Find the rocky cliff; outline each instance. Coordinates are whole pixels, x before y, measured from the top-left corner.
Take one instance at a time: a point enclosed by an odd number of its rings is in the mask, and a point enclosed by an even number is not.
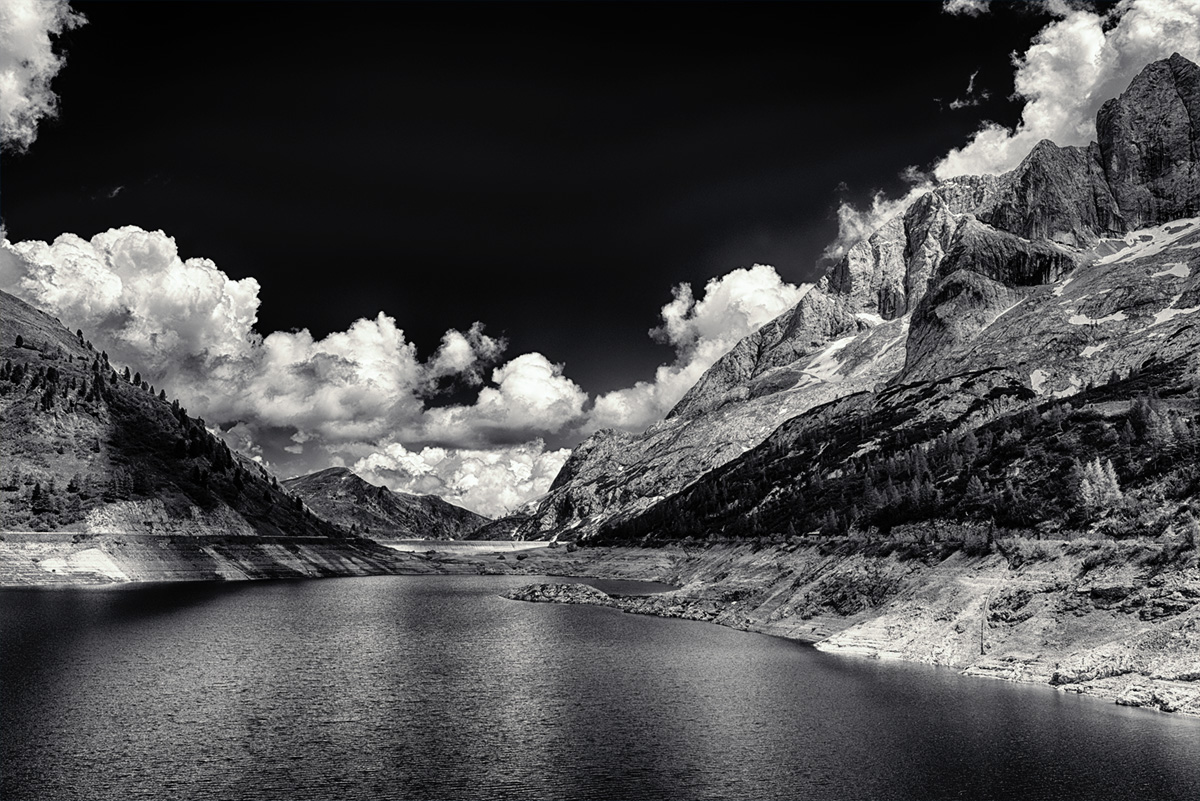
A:
[[[386,487],[371,485],[344,467],[336,467],[303,476],[285,480],[282,486],[299,497],[320,516],[346,529],[377,540],[398,539],[462,539],[489,522],[488,518],[449,503],[435,496],[423,496],[394,492]]]
[[[1178,55],[1147,67],[1121,96],[1105,104],[1097,120],[1098,142],[1082,149],[1041,142],[1015,170],[1002,176],[961,177],[937,185],[849,251],[795,307],[744,339],[702,377],[664,421],[639,436],[606,430],[594,436],[573,452],[536,514],[517,525],[519,537],[590,538],[607,525],[628,521],[759,444],[784,422],[843,397],[984,370],[1000,371],[1030,391],[1026,404],[1048,395],[1063,396],[1152,362],[1184,361],[1181,370],[1195,372],[1193,355],[1200,347],[1194,315],[1199,309],[1196,257],[1200,119],[1200,68]]]

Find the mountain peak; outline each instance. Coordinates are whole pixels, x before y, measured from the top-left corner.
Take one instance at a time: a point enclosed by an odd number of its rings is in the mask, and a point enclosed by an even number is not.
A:
[[[1200,215],[1200,165],[1196,162],[1200,149],[1200,67],[1177,53],[1170,58],[1151,63],[1138,74],[1124,93],[1104,104],[1097,115],[1099,161],[1128,230],[1145,227],[1173,219]]]

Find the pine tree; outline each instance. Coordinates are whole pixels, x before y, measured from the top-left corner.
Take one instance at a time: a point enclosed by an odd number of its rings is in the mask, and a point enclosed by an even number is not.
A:
[[[1111,461],[1107,459],[1102,461],[1098,457],[1087,464],[1084,468],[1079,490],[1079,503],[1087,514],[1096,515],[1119,504],[1123,498],[1118,479]]]
[[[961,441],[961,450],[963,462],[967,468],[974,465],[979,453],[980,447],[979,442],[973,431],[968,431]]]
[[[983,505],[987,502],[987,490],[978,476],[973,474],[968,482],[966,489],[964,498],[967,503],[972,506],[979,507]]]

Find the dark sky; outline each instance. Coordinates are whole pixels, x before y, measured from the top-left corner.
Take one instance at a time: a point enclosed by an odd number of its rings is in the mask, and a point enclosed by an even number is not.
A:
[[[207,256],[234,279],[253,275],[262,284],[259,332],[307,327],[318,337],[385,310],[427,356],[446,329],[481,321],[510,340],[509,355],[540,350],[591,394],[646,380],[672,353],[646,336],[676,282],[690,281],[699,294],[706,279],[755,262],[772,263],[789,282],[812,278],[820,251],[833,238],[839,199],[865,200],[877,187],[901,193],[900,169],[929,163],[965,141],[984,119],[1015,123],[1010,53],[1022,50],[1047,18],[1025,9],[1005,7],[980,18],[945,15],[937,3],[291,3],[79,2],[89,23],[63,37],[68,63],[54,82],[62,109],[25,155],[3,155],[3,220],[11,240],[49,239],[68,231],[87,237],[121,224],[163,230],[177,239],[182,257]],[[958,112],[945,108],[976,72],[993,100]]]

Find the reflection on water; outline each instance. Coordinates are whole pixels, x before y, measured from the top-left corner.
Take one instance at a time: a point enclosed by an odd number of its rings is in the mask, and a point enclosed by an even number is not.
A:
[[[0,795],[4,798],[960,798],[1200,798],[1200,722],[1120,707],[1043,688],[958,677],[953,671],[841,658],[791,642],[698,623],[633,616],[604,608],[521,603],[497,597],[529,577],[381,577],[357,579],[122,589],[113,591],[0,591]]]

